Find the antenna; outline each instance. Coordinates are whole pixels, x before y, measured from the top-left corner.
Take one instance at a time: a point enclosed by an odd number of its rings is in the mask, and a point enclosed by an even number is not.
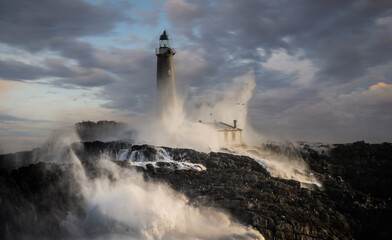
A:
[[[211,119],[212,117],[213,122],[217,122],[216,121],[212,113],[210,113]]]

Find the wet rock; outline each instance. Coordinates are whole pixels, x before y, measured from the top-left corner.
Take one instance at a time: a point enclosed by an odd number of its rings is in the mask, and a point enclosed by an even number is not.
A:
[[[369,144],[362,142],[350,144],[335,145],[328,153],[314,151],[311,147],[299,152],[290,146],[284,150],[284,154],[300,154],[307,162],[315,175],[323,184],[323,190],[316,187],[311,189],[302,188],[298,182],[291,180],[285,180],[272,177],[262,166],[249,157],[220,153],[202,153],[188,149],[180,149],[164,148],[174,161],[184,161],[201,164],[206,167],[206,171],[182,170],[174,169],[171,163],[160,163],[160,169],[148,163],[145,168],[131,166],[125,162],[115,161],[120,149],[132,149],[140,151],[148,158],[153,158],[156,153],[155,148],[147,145],[135,145],[125,142],[86,142],[72,145],[71,149],[82,162],[90,179],[104,176],[111,180],[110,174],[97,167],[97,159],[103,154],[123,167],[134,168],[143,173],[146,180],[166,182],[170,186],[188,196],[190,204],[215,207],[227,212],[240,222],[252,226],[263,234],[266,239],[391,239],[391,195],[392,148],[391,144]],[[69,213],[83,215],[84,200],[80,196],[78,189],[75,183],[71,164],[35,163],[41,159],[38,149],[30,152],[0,156],[0,202],[2,206],[0,213],[0,234],[7,239],[18,239],[19,234],[51,238],[67,237],[67,230],[60,224]],[[271,145],[272,151],[279,151],[279,147]],[[11,165],[14,159],[18,160],[17,164]],[[36,222],[35,228],[31,226],[30,222]]]
[[[1,205],[0,214],[0,236],[4,239],[30,239],[47,238],[49,239],[70,236],[69,232],[60,224],[69,214],[84,215],[84,202],[79,192],[78,186],[75,182],[73,172],[70,166],[46,163],[39,163],[17,169],[9,173],[3,172],[0,177],[0,201]]]

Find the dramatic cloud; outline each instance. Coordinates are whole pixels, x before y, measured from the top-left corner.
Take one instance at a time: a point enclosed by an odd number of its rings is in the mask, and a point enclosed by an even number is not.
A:
[[[341,82],[353,81],[357,77],[365,73],[368,67],[384,63],[390,60],[392,56],[386,50],[391,48],[392,35],[385,16],[391,13],[392,3],[388,1],[337,1],[319,2],[303,0],[294,2],[280,1],[248,1],[246,5],[237,1],[218,1],[213,4],[206,4],[206,1],[182,1],[177,0],[166,3],[171,21],[177,31],[189,39],[192,43],[196,43],[206,48],[212,61],[218,56],[221,58],[230,56],[234,59],[232,63],[242,59],[267,60],[274,50],[284,49],[290,54],[296,55],[298,51],[303,51],[303,57],[317,64],[320,70],[317,77],[322,81],[328,81],[334,84]],[[264,57],[258,54],[258,47],[265,51]]]
[[[63,1],[41,0],[34,1],[22,0],[9,1],[3,0],[0,3],[0,29],[3,29],[0,33],[0,41],[6,43],[17,45],[30,50],[40,50],[51,46],[53,42],[84,36],[95,35],[105,33],[113,28],[115,22],[125,17],[119,9],[112,5],[107,4],[103,5],[93,5],[83,1],[75,0]]]
[[[288,55],[286,51],[282,49],[272,51],[272,54],[268,61],[262,64],[263,68],[275,70],[283,73],[287,75],[295,74],[294,79],[290,78],[290,82],[288,84],[298,85],[304,87],[308,86],[312,81],[314,77],[316,70],[313,65],[312,62],[307,59],[303,59],[303,55],[299,52],[293,56]]]
[[[288,1],[249,0],[245,3],[235,0],[170,0],[162,2],[146,1],[142,3],[128,4],[124,1],[104,1],[92,4],[88,1],[76,0],[62,1],[42,0],[32,1],[18,0],[10,1],[0,0],[0,78],[18,84],[44,84],[54,88],[90,90],[96,99],[96,106],[125,115],[143,113],[152,109],[155,94],[156,60],[154,49],[157,45],[159,35],[165,27],[168,31],[177,52],[174,58],[176,80],[181,93],[188,99],[186,106],[192,106],[194,99],[210,99],[229,87],[233,79],[253,69],[257,85],[248,105],[250,123],[267,138],[341,141],[357,140],[392,141],[389,133],[391,112],[387,95],[392,95],[391,85],[392,63],[392,2],[388,0],[314,1],[310,0]],[[5,102],[0,109],[7,109]]]
[[[314,98],[311,93],[301,92],[294,90],[287,90],[286,92],[270,90],[256,96],[257,102],[252,107],[251,115],[254,120],[255,125],[265,133],[267,138],[285,140],[285,139],[298,140],[321,140],[331,142],[346,142],[364,139],[371,141],[380,141],[380,139],[388,140],[391,132],[387,129],[392,129],[392,113],[389,109],[392,104],[392,85],[380,82],[367,89],[359,89],[348,94],[341,94],[336,97],[335,92],[324,92],[321,99]],[[258,111],[263,111],[264,115],[258,115],[254,114]],[[283,108],[280,106],[287,106]]]
[[[41,67],[31,65],[16,61],[11,60],[5,61],[0,60],[0,78],[1,78],[9,80],[35,80],[43,77],[48,75],[48,74],[47,70]]]
[[[378,67],[377,76],[389,82],[392,54],[392,34],[391,27],[392,1],[329,1],[325,2],[307,1],[249,1],[245,4],[237,1],[185,1],[173,0],[166,4],[171,22],[175,28],[175,33],[184,36],[193,48],[203,47],[206,53],[203,57],[206,64],[217,69],[212,75],[200,75],[197,83],[201,92],[219,88],[227,81],[250,67],[255,69],[258,86],[250,105],[251,122],[262,132],[271,138],[290,139],[345,141],[363,139],[377,139],[392,140],[384,130],[391,126],[386,120],[380,121],[375,119],[388,119],[392,112],[385,107],[385,101],[373,95],[363,99],[355,104],[351,99],[359,95],[357,87],[367,88],[374,84],[374,69]],[[372,109],[385,109],[377,115],[367,110],[366,102],[374,102]],[[385,89],[390,95],[392,90]],[[369,94],[373,91],[363,90]],[[361,131],[368,128],[372,131]]]
[[[96,49],[88,43],[75,39],[81,37],[102,34],[112,30],[118,21],[129,21],[118,6],[106,3],[102,5],[93,5],[79,0],[64,1],[54,1],[40,0],[35,2],[18,0],[16,1],[0,1],[0,26],[2,30],[0,34],[0,41],[13,47],[17,47],[45,56],[42,51],[47,50],[60,53],[62,57],[76,61],[78,65],[74,66],[67,65],[65,60],[48,59],[44,58],[39,66],[16,61],[5,58],[0,61],[1,78],[8,80],[35,80],[50,77],[57,78],[54,84],[62,86],[74,85],[84,87],[101,86],[115,81],[116,76],[96,65],[98,61],[95,56]]]

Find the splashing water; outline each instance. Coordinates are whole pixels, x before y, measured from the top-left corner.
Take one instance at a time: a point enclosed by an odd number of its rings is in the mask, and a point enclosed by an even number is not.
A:
[[[189,199],[164,184],[145,181],[143,175],[132,169],[121,167],[110,160],[104,152],[98,159],[93,159],[94,167],[103,174],[91,178],[83,163],[74,152],[71,146],[78,142],[76,133],[65,129],[54,136],[46,147],[46,151],[41,159],[47,162],[70,165],[73,173],[75,184],[74,191],[85,199],[83,206],[85,214],[75,215],[71,213],[61,222],[61,226],[70,234],[70,239],[84,239],[88,240],[109,239],[144,239],[183,240],[206,239],[265,239],[259,232],[249,227],[236,222],[225,213],[210,207],[204,207],[191,205]],[[159,165],[159,162],[168,163],[179,169],[191,169],[197,171],[207,170],[202,164],[193,164],[185,161],[174,161],[164,148],[152,147],[155,151],[155,155],[148,156],[141,150],[124,149],[118,153],[118,159],[125,160],[135,165],[145,166],[149,163]],[[77,144],[78,150],[82,149],[83,145]]]
[[[197,107],[193,105],[186,104],[183,98],[176,96],[174,101],[170,101],[170,106],[165,107],[166,111],[157,116],[142,120],[136,125],[134,130],[139,133],[136,139],[136,143],[145,143],[153,145],[186,148],[190,148],[205,152],[214,151],[218,151],[225,146],[221,137],[215,129],[207,124],[202,124],[197,121],[202,120],[205,122],[211,121],[210,113],[213,113],[214,117],[217,121],[231,122],[235,119],[238,120],[238,126],[244,130],[244,138],[250,139],[249,134],[253,132],[247,124],[247,110],[246,106],[252,95],[252,93],[256,85],[254,71],[251,70],[243,76],[234,79],[231,87],[220,93],[218,99],[210,99],[210,96],[202,96],[203,100],[208,100],[208,103],[203,103]],[[218,96],[214,93],[212,93],[213,98]],[[184,103],[186,107],[186,112],[184,109]]]
[[[235,222],[224,213],[211,208],[197,207],[190,205],[188,200],[185,196],[174,191],[164,184],[154,183],[144,181],[143,176],[130,169],[123,168],[103,157],[96,163],[98,167],[111,175],[110,179],[104,176],[94,179],[90,179],[86,176],[85,169],[75,154],[71,152],[69,156],[80,187],[81,193],[87,201],[86,208],[87,215],[83,218],[70,214],[62,224],[73,234],[73,238],[86,239],[234,239],[264,239],[262,235],[254,230]],[[299,158],[290,159],[280,156],[276,156],[260,149],[243,146],[232,147],[222,144],[216,131],[208,126],[187,119],[183,107],[183,103],[178,97],[174,104],[160,119],[152,118],[135,126],[139,134],[138,142],[175,147],[185,147],[192,148],[206,152],[213,151],[219,151],[225,148],[231,153],[250,156],[263,166],[275,177],[298,180],[302,183],[310,183],[322,186],[312,175],[304,161]],[[246,123],[247,110],[244,106],[242,111],[233,110],[232,104],[238,102],[245,102],[245,107],[251,96],[256,83],[252,72],[235,80],[234,85],[237,90],[225,91],[228,95],[222,97],[214,104],[190,110],[200,114],[212,111],[218,112],[216,118],[233,116],[242,124],[241,128],[249,132],[253,132]],[[169,164],[178,169],[190,169],[198,171],[207,170],[203,165],[190,163],[185,161],[174,161],[163,148],[155,147],[156,154],[152,157],[139,150],[125,149],[119,152],[117,160],[128,161],[130,165],[140,166],[146,168],[148,164],[158,168],[161,163]],[[251,142],[250,140],[245,137],[245,143]]]
[[[265,168],[271,175],[271,176],[284,179],[293,180],[299,181],[302,187],[313,189],[313,184],[322,189],[322,184],[313,174],[306,163],[301,157],[297,156],[285,156],[281,154],[275,154],[256,147],[239,146],[241,147],[230,147],[225,149],[225,151],[232,154],[248,156],[252,158]]]
[[[165,149],[156,147],[151,147],[154,151],[153,156],[147,157],[143,150],[121,149],[118,154],[117,161],[126,161],[132,166],[140,166],[147,170],[147,165],[149,164],[156,168],[163,166],[168,167],[174,170],[188,170],[203,171],[207,169],[204,165],[182,161],[174,161],[171,157],[166,151]]]
[[[256,147],[246,147],[260,143],[261,136],[247,123],[248,105],[256,85],[254,70],[250,70],[245,75],[235,78],[229,87],[220,92],[213,92],[210,97],[209,95],[202,96],[198,99],[193,98],[192,101],[198,103],[194,105],[189,103],[185,104],[187,112],[184,111],[184,100],[177,96],[170,106],[162,114],[160,118],[156,118],[147,124],[145,121],[138,126],[139,136],[139,143],[145,143],[154,145],[185,148],[191,148],[202,152],[219,151],[227,151],[230,153],[249,156],[254,159],[269,171],[272,176],[287,179],[292,179],[301,182],[301,185],[305,187],[309,184],[314,184],[321,187],[321,183],[315,178],[304,160],[300,157],[288,157],[281,155],[275,155]],[[213,113],[213,118],[218,121],[230,122],[234,119],[238,120],[238,125],[243,131],[243,146],[229,146],[221,141],[222,139],[218,132],[208,124],[201,124],[196,121],[201,120],[205,122],[211,121],[211,113]],[[142,164],[132,161],[130,161],[134,164]]]
[[[76,165],[75,170],[79,177],[77,178],[81,187],[83,195],[87,201],[86,209],[87,213],[86,217],[82,219],[70,214],[62,224],[73,234],[73,238],[92,239],[208,239],[264,239],[262,235],[256,231],[235,222],[224,213],[211,208],[197,207],[190,205],[188,200],[185,196],[174,191],[162,184],[143,181],[143,176],[130,169],[123,168],[103,157],[97,163],[97,167],[112,175],[111,180],[104,177],[96,179],[88,179],[84,173],[83,166],[73,153],[72,160]],[[124,150],[119,156],[125,156]],[[161,154],[165,155],[162,150]]]

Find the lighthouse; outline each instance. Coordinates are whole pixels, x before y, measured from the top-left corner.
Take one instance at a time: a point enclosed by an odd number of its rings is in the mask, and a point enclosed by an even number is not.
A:
[[[176,53],[174,49],[170,47],[170,43],[169,36],[165,30],[161,36],[160,34],[159,43],[159,48],[156,48],[157,64],[157,86],[156,103],[157,113],[161,114],[165,112],[172,107],[176,106],[176,94],[174,78],[174,72],[173,57]]]

